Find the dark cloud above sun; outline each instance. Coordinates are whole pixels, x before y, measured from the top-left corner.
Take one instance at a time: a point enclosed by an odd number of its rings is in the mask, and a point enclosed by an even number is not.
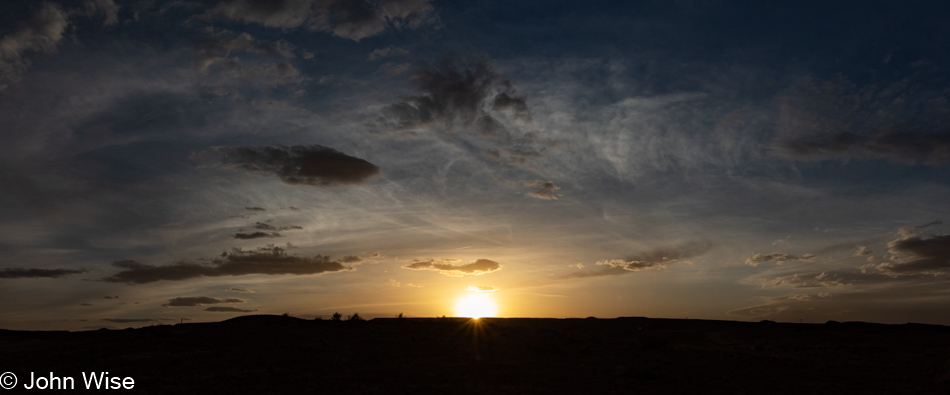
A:
[[[379,167],[365,160],[348,155],[328,147],[314,145],[308,146],[238,147],[214,147],[203,151],[201,155],[214,158],[225,167],[235,168],[257,174],[276,176],[285,183],[293,185],[304,185],[328,187],[343,185],[364,183],[380,173]]]

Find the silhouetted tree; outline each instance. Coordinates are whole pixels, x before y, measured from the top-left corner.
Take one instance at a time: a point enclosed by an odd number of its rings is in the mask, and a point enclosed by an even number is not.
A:
[[[342,314],[338,313],[340,312],[336,312],[331,316],[331,320],[334,321],[341,321],[342,319]]]
[[[357,314],[359,313],[354,313],[353,315],[348,317],[348,321],[364,321],[364,319]]]

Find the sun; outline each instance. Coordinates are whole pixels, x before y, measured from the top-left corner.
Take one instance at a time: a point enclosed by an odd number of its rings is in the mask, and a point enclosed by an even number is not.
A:
[[[469,317],[473,318],[492,317],[497,314],[497,306],[493,299],[489,294],[483,293],[473,293],[461,297],[457,302],[455,308],[455,315],[459,317]]]

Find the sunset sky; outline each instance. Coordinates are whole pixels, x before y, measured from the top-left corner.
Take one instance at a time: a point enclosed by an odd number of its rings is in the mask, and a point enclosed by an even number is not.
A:
[[[222,320],[243,314],[290,314],[305,318],[358,312],[362,317],[455,315],[458,302],[475,293],[492,300],[503,317],[600,317],[635,316],[739,320],[918,322],[950,325],[950,222],[950,168],[950,2],[715,1],[559,1],[311,0],[137,1],[89,0],[63,2],[3,1],[0,9],[0,328],[79,330]]]

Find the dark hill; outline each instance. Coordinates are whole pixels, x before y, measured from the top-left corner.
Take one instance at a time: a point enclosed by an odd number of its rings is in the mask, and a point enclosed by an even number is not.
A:
[[[812,393],[842,394],[950,393],[950,327],[917,324],[889,325],[850,322],[821,324],[755,323],[722,321],[631,318],[605,319],[536,319],[518,318],[473,320],[456,318],[377,319],[366,321],[315,321],[283,316],[256,315],[235,318],[222,322],[155,326],[136,329],[77,332],[0,331],[0,371],[16,373],[21,387],[32,375],[74,377],[77,392],[84,392],[82,372],[109,372],[110,377],[133,377],[136,393],[474,393],[604,393],[789,394]]]

